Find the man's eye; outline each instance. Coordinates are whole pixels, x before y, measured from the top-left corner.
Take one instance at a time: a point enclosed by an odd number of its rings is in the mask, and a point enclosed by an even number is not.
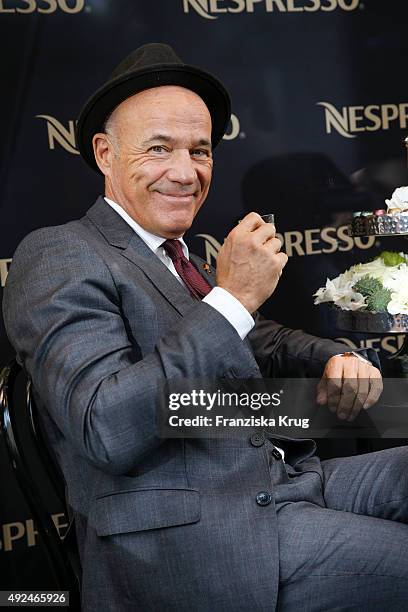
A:
[[[193,150],[192,153],[194,156],[203,157],[208,157],[209,155],[209,151],[200,149],[195,149],[197,150]]]
[[[161,153],[166,151],[166,150],[163,146],[159,145],[153,145],[149,150],[154,152]]]

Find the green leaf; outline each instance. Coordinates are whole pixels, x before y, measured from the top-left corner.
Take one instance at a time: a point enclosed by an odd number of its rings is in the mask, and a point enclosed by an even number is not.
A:
[[[384,288],[380,280],[373,277],[369,275],[365,275],[353,286],[353,290],[361,294],[366,298],[370,296],[374,293]]]
[[[383,287],[382,288],[374,292],[369,296],[368,296],[366,301],[367,305],[367,310],[374,312],[386,312],[388,304],[391,299],[391,291]]]
[[[383,251],[380,255],[385,265],[390,267],[399,265],[399,264],[403,263],[407,263],[407,260],[401,255],[397,252],[387,251]]]

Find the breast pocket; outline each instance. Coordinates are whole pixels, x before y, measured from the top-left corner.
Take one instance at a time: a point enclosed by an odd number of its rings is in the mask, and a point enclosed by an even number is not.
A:
[[[140,489],[121,491],[99,497],[95,499],[91,507],[88,520],[90,525],[94,527],[98,536],[106,536],[124,533],[144,531],[180,525],[195,523],[200,520],[200,498],[198,490],[187,488],[176,489],[172,488],[140,488]]]

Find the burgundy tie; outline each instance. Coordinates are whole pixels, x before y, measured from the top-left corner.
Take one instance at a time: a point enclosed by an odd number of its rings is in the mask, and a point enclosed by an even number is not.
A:
[[[162,245],[168,255],[171,259],[177,272],[191,294],[193,298],[200,300],[210,292],[212,288],[206,280],[201,275],[191,262],[184,255],[180,241],[173,239],[167,239]]]

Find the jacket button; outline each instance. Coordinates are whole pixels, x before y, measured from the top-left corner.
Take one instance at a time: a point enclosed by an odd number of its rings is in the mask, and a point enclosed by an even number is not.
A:
[[[256,496],[256,503],[261,506],[265,506],[270,504],[272,500],[272,496],[269,492],[261,491]]]
[[[278,449],[277,448],[273,448],[271,452],[271,453],[273,456],[277,461],[282,460],[282,456]]]
[[[250,438],[250,443],[255,447],[259,447],[265,444],[265,438],[264,434],[260,433],[254,433]]]

